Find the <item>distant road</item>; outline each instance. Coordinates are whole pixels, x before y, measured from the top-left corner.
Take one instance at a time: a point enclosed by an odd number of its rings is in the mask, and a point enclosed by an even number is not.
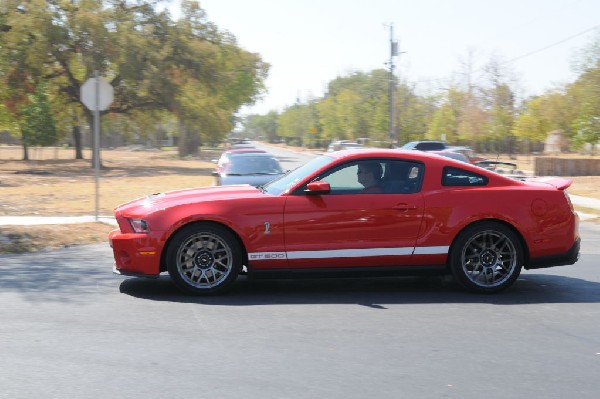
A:
[[[259,142],[253,142],[253,145],[257,148],[264,150],[276,156],[285,170],[292,170],[302,165],[321,153],[317,151],[300,151],[288,149]]]

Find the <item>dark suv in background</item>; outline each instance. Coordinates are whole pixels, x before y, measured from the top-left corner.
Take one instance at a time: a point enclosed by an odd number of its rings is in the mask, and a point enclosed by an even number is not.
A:
[[[442,151],[448,149],[448,145],[442,141],[414,141],[406,143],[399,149],[408,150],[432,151]]]

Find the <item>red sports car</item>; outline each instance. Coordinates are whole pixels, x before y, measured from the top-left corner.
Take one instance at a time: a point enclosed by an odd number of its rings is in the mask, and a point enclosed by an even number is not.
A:
[[[257,188],[247,185],[196,188],[150,195],[119,206],[114,211],[120,228],[110,232],[109,240],[114,252],[116,274],[153,277],[167,271],[179,289],[192,294],[212,294],[226,290],[243,271],[251,277],[315,275],[366,276],[425,273],[451,273],[460,284],[472,291],[490,293],[505,289],[515,282],[523,268],[534,269],[575,263],[579,255],[578,219],[566,192],[572,181],[556,178],[519,181],[479,167],[425,152],[369,149],[328,153],[318,157],[265,186]]]

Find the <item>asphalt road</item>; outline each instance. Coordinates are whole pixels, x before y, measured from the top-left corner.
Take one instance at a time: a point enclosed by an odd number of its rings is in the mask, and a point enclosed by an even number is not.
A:
[[[84,246],[27,255],[0,256],[0,398],[334,398],[540,398],[597,398],[600,387],[600,271],[596,258],[600,253],[600,227],[583,223],[583,254],[577,265],[526,272],[511,289],[498,295],[484,296],[466,293],[453,283],[436,279],[411,278],[249,281],[241,278],[227,296],[200,298],[181,296],[166,276],[156,280],[112,276],[112,253],[107,245]]]

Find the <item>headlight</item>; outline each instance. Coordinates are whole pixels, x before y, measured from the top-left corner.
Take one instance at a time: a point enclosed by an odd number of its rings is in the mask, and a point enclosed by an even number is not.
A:
[[[148,226],[146,221],[142,219],[129,219],[130,224],[135,232],[138,233],[148,233],[149,231]]]

